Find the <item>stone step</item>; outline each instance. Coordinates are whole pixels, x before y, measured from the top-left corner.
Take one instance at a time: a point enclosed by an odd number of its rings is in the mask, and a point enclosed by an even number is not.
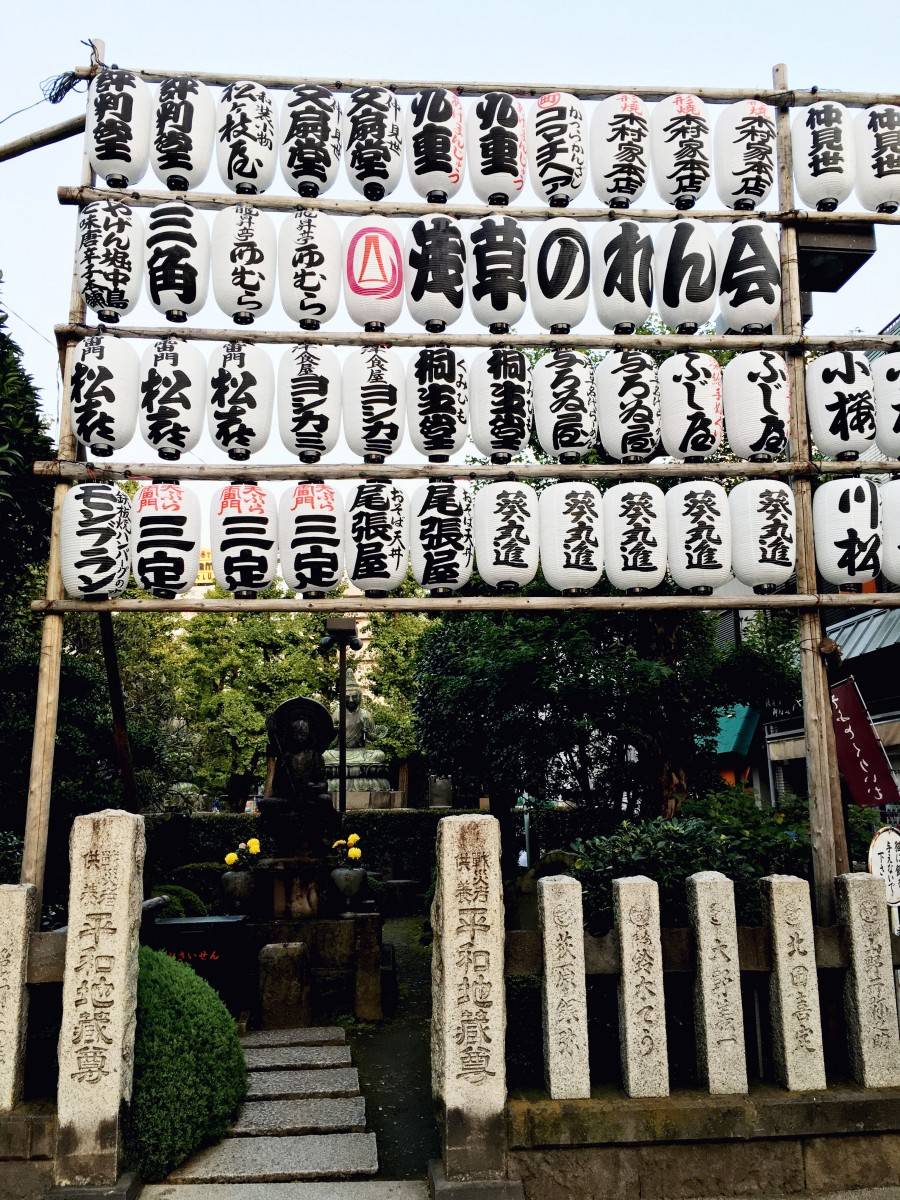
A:
[[[364,1097],[329,1098],[253,1101],[245,1103],[233,1127],[229,1136],[292,1135],[319,1132],[364,1132],[366,1121]]]
[[[230,1183],[344,1179],[374,1175],[378,1168],[375,1135],[370,1133],[341,1133],[272,1137],[241,1137],[229,1138],[194,1155],[170,1174],[167,1183]]]
[[[248,1080],[247,1100],[303,1099],[317,1097],[350,1097],[359,1095],[359,1080],[357,1070],[352,1067],[330,1069],[267,1071],[251,1071]]]
[[[248,1070],[255,1072],[271,1070],[283,1070],[292,1068],[315,1069],[340,1067],[352,1065],[350,1049],[347,1045],[296,1045],[252,1048],[245,1050],[245,1059]]]
[[[178,1184],[164,1183],[144,1186],[139,1200],[428,1200],[428,1188],[425,1182],[411,1181],[356,1180],[351,1182],[234,1183],[216,1184]]]
[[[246,1049],[273,1046],[321,1045],[343,1045],[346,1041],[346,1034],[344,1029],[340,1027],[318,1026],[320,1027],[307,1027],[252,1031],[241,1037],[241,1044]]]

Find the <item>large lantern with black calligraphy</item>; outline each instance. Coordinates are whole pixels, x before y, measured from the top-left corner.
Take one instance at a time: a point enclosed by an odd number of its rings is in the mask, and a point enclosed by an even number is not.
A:
[[[687,94],[677,94],[666,98],[653,107],[650,122],[650,149],[655,187],[665,203],[673,204],[678,210],[689,210],[705,193],[710,182],[711,142],[710,128],[705,104],[698,96]]]
[[[539,325],[553,333],[567,333],[584,319],[589,302],[591,277],[590,254],[587,239],[579,223],[569,218],[559,218],[542,223],[532,237],[528,249],[529,284],[532,312]]]
[[[524,113],[521,103],[507,92],[491,91],[478,98],[469,110],[466,138],[470,177],[474,192],[481,202],[490,205],[507,205],[516,199],[524,184],[526,160],[526,134]]]
[[[519,349],[508,347],[496,347],[477,356],[471,364],[469,376],[469,403],[471,436],[479,452],[490,456],[492,463],[504,464],[525,449],[531,437],[533,406],[533,385],[532,372],[525,354]]]
[[[410,503],[411,515],[411,565],[414,579],[431,594],[437,596],[449,595],[467,584],[473,572],[472,492],[469,487],[451,480],[433,480],[425,483],[413,492]]]
[[[146,171],[150,148],[151,93],[146,83],[132,72],[114,67],[100,70],[91,82],[87,101],[86,132],[87,155],[91,168],[112,188],[123,188],[138,183]]]
[[[766,594],[785,584],[795,572],[796,536],[794,498],[790,487],[782,481],[766,479],[754,479],[737,484],[728,495],[732,535],[732,567],[736,578],[759,594]]]
[[[79,216],[76,272],[79,289],[87,306],[95,311],[102,322],[113,325],[134,309],[140,295],[144,250],[144,229],[139,215],[128,206],[113,200],[101,200],[86,205]]]
[[[871,363],[871,370],[875,400],[875,420],[876,424],[875,439],[879,450],[889,458],[900,458],[900,352],[881,355]]]
[[[444,203],[458,192],[464,176],[465,164],[464,112],[460,97],[447,89],[437,87],[420,90],[411,99],[406,122],[406,149],[409,173],[414,190],[430,203]]]
[[[582,105],[573,95],[563,92],[551,92],[540,96],[530,107],[527,125],[527,143],[531,181],[537,195],[552,207],[566,207],[583,189],[587,174],[586,151],[586,138]]]
[[[855,119],[854,136],[856,159],[856,192],[862,207],[869,211],[894,214],[900,206],[900,106],[881,104],[858,112]]]
[[[455,349],[444,346],[428,346],[420,348],[409,360],[407,370],[406,399],[410,438],[415,449],[431,462],[446,462],[464,446],[468,431],[468,386],[466,364]]]
[[[164,338],[152,343],[143,354],[141,361],[140,394],[140,433],[161,459],[175,461],[195,447],[201,437],[206,409],[208,374],[206,360],[196,344],[170,338]]]
[[[649,174],[649,123],[647,107],[638,96],[620,92],[598,103],[595,108],[590,131],[590,157],[592,181],[595,192],[601,202],[616,208],[627,208],[638,200],[646,188]]]
[[[342,498],[331,485],[323,482],[300,482],[293,485],[282,494],[279,507],[279,551],[282,575],[288,588],[310,596],[325,594],[340,585],[343,571],[344,511]]]
[[[892,478],[882,483],[879,489],[883,537],[881,571],[892,584],[900,584],[900,479]]]
[[[619,334],[631,334],[648,319],[653,299],[653,244],[650,235],[634,220],[622,220],[599,224],[593,238],[592,255],[592,272],[595,303],[601,324]]]
[[[657,375],[654,360],[642,351],[612,351],[598,365],[595,371],[595,384],[600,442],[609,456],[623,462],[634,463],[646,461],[656,452],[660,437],[660,414]]]
[[[717,279],[715,244],[710,225],[687,217],[664,224],[655,241],[653,268],[657,309],[663,322],[683,334],[691,334],[712,317],[716,305]]]
[[[102,600],[120,597],[127,588],[130,578],[131,509],[127,495],[115,484],[90,482],[76,485],[67,491],[63,502],[60,531],[60,561],[63,586],[67,595],[76,599]]]
[[[276,235],[271,218],[259,209],[246,205],[224,208],[216,216],[213,224],[211,248],[213,287],[216,301],[223,312],[239,325],[248,325],[269,310],[274,294],[276,267]]]
[[[524,315],[526,304],[526,239],[521,225],[512,217],[489,215],[477,222],[469,232],[468,273],[472,312],[478,322],[489,327],[492,333],[504,333]]]
[[[270,186],[274,178],[276,163],[276,114],[273,100],[266,88],[257,83],[245,80],[228,84],[221,93],[216,114],[216,146],[218,172],[224,184],[238,194],[250,195],[262,193]]]
[[[694,480],[671,487],[666,493],[668,549],[668,569],[673,582],[681,589],[700,595],[709,595],[714,588],[728,582],[732,577],[731,525],[727,494],[721,485],[707,480]]]
[[[833,351],[813,360],[806,366],[806,395],[811,436],[817,448],[823,455],[836,457],[840,461],[853,461],[873,444],[875,433],[875,403],[873,383],[867,357],[860,351]]]
[[[717,248],[719,307],[725,326],[740,333],[760,333],[772,326],[780,314],[781,298],[781,276],[778,241],[775,225],[757,220],[742,220],[726,227],[718,239]]]
[[[882,531],[879,490],[871,480],[860,478],[843,478],[827,481],[819,485],[813,495],[813,520],[816,561],[820,576],[829,583],[850,590],[858,585],[875,579],[881,571]]]
[[[720,448],[723,433],[722,382],[721,367],[712,356],[694,351],[685,351],[672,355],[661,363],[658,370],[659,395],[661,419],[661,438],[666,454],[678,459],[695,462],[707,459]]]
[[[256,483],[227,483],[214,493],[210,509],[212,562],[216,583],[225,590],[232,592],[237,599],[250,599],[273,582],[277,565],[277,542],[278,536],[276,506],[270,493]]]
[[[202,309],[207,300],[210,265],[210,242],[208,226],[201,215],[181,201],[174,200],[150,209],[147,223],[145,263],[148,296],[153,307],[173,323],[182,323]]]
[[[131,516],[131,547],[132,571],[139,586],[158,598],[171,599],[194,586],[199,568],[201,524],[199,503],[196,495],[179,483],[160,483],[143,484],[134,497]]]
[[[485,485],[476,492],[474,502],[474,539],[477,570],[485,583],[501,592],[510,592],[529,584],[535,577],[539,561],[539,525],[537,492],[527,484],[513,482],[496,482]]]
[[[772,461],[783,453],[789,433],[789,390],[786,366],[782,357],[770,350],[739,353],[726,366],[723,373],[723,396],[726,434],[733,453],[740,458],[758,462]]]
[[[121,339],[106,335],[86,337],[75,348],[69,384],[69,393],[73,430],[79,443],[96,457],[107,457],[130,442],[137,424],[138,358],[132,346]]]
[[[282,306],[289,319],[298,323],[301,329],[316,329],[335,315],[340,297],[342,262],[341,239],[337,224],[328,214],[309,209],[293,211],[285,217],[278,234],[278,275]]]
[[[300,84],[284,94],[279,133],[281,170],[286,181],[293,191],[306,198],[313,198],[327,191],[335,181],[341,159],[342,145],[342,117],[338,99],[325,87],[315,84]]]
[[[595,448],[597,439],[597,408],[592,366],[584,353],[569,348],[556,348],[540,358],[533,369],[534,410],[535,428],[540,445],[545,452],[563,463],[575,463],[586,453]]]
[[[154,173],[170,191],[183,192],[197,188],[206,178],[211,160],[215,123],[215,105],[211,93],[205,84],[194,78],[166,78],[160,83],[154,115],[150,156]]]
[[[543,489],[539,496],[540,563],[543,576],[550,587],[566,594],[577,594],[593,587],[601,580],[603,572],[603,519],[601,494],[593,484],[566,481],[553,484]]]
[[[209,360],[209,428],[213,441],[235,461],[245,461],[264,446],[269,435],[274,398],[274,374],[270,359],[264,350],[257,345],[232,341],[214,350]]]
[[[775,177],[776,134],[773,110],[759,100],[746,99],[720,108],[716,122],[714,138],[714,155],[716,188],[723,205],[738,211],[750,211],[762,205],[769,194]]]
[[[284,446],[302,462],[314,463],[336,446],[341,418],[341,368],[336,353],[329,347],[304,344],[289,347],[281,358],[277,380],[277,407],[279,431]]]
[[[409,562],[410,507],[408,499],[401,490],[389,483],[364,480],[352,488],[347,498],[345,528],[345,548],[347,573],[352,586],[360,589],[368,596],[380,597],[397,588],[405,580]]]
[[[344,270],[344,300],[351,320],[371,332],[380,332],[400,318],[403,302],[403,252],[398,228],[391,219],[368,215],[351,222],[345,227],[343,248]]]
[[[613,587],[631,594],[639,594],[657,587],[665,579],[667,556],[667,536],[665,495],[657,485],[637,482],[616,484],[603,493],[604,550],[606,574]]]
[[[403,160],[403,133],[399,104],[396,95],[386,88],[375,86],[363,86],[352,91],[347,99],[343,120],[343,136],[346,170],[353,188],[371,201],[378,201],[395,190],[400,179]]]
[[[463,310],[465,283],[466,244],[457,222],[443,215],[431,215],[413,221],[407,234],[405,268],[407,305],[412,318],[432,333],[440,332],[459,318]]]
[[[852,118],[846,108],[832,101],[821,101],[796,110],[791,129],[794,177],[798,195],[804,204],[819,211],[834,211],[851,193],[854,183],[856,162]]]
[[[344,361],[342,388],[344,434],[352,453],[360,455],[366,463],[380,463],[396,451],[402,439],[405,425],[405,376],[402,362],[397,354],[386,346],[353,348]]]

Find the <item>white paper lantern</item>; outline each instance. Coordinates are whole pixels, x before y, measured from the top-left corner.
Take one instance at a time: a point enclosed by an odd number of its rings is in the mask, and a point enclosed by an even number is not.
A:
[[[496,347],[479,355],[472,361],[469,376],[469,403],[471,436],[479,452],[489,456],[494,464],[504,464],[525,449],[531,437],[533,406],[533,385],[532,372],[525,354],[520,350],[508,347]]]
[[[773,325],[780,315],[781,299],[781,276],[778,241],[775,225],[756,220],[743,220],[727,226],[718,239],[717,250],[719,307],[725,326],[740,333],[760,333]]]
[[[269,492],[258,483],[226,483],[214,493],[210,511],[212,562],[214,577],[219,587],[233,593],[236,599],[250,599],[273,583],[277,565],[277,527],[276,506]]]
[[[813,517],[816,561],[820,575],[829,583],[846,589],[875,579],[881,571],[882,534],[879,489],[868,479],[846,478],[830,480],[819,485],[813,495]]]
[[[563,463],[575,463],[586,453],[595,448],[597,439],[597,405],[592,366],[584,353],[566,348],[557,348],[542,356],[533,368],[534,414],[536,434],[543,450]]]
[[[206,410],[208,370],[204,356],[195,344],[165,337],[150,344],[141,359],[140,394],[140,427],[142,436],[162,460],[175,461],[195,447],[201,436]]]
[[[893,584],[900,584],[900,479],[891,478],[880,485],[880,507],[882,522],[882,553],[881,570],[884,576]]]
[[[796,110],[791,129],[794,178],[798,194],[803,203],[820,211],[832,211],[850,195],[854,184],[856,163],[852,119],[846,108],[832,101],[821,101]]]
[[[875,433],[875,403],[873,383],[867,358],[862,351],[835,351],[819,356],[806,366],[806,394],[811,436],[818,450],[826,456],[834,456],[841,461],[853,461],[873,444]]]
[[[288,588],[310,596],[325,594],[340,585],[344,564],[344,511],[342,498],[331,485],[323,482],[302,482],[291,485],[282,495],[279,507],[279,552],[283,577]]]
[[[86,149],[90,166],[112,188],[122,188],[138,183],[146,171],[150,148],[151,93],[145,82],[132,72],[114,67],[101,69],[91,82],[88,95],[86,119]]]
[[[313,198],[327,191],[335,181],[342,154],[342,118],[339,100],[326,87],[314,84],[300,84],[285,93],[281,114],[279,133],[280,148],[279,153],[282,174],[293,191],[306,198]]]
[[[666,223],[656,237],[653,268],[657,310],[663,322],[681,333],[693,333],[712,317],[716,304],[718,282],[714,236],[711,225],[689,218]]]
[[[274,294],[276,267],[276,240],[274,226],[269,216],[260,210],[246,205],[224,208],[216,216],[213,225],[211,245],[212,279],[216,301],[223,312],[239,325],[248,325],[269,310]]]
[[[784,361],[778,354],[765,350],[737,354],[726,366],[723,373],[723,391],[726,434],[732,451],[740,458],[758,462],[770,461],[782,455],[787,442],[790,425],[788,376]]]
[[[796,546],[795,510],[793,494],[790,487],[782,481],[766,479],[753,479],[737,484],[728,494],[732,535],[732,567],[736,578],[759,594],[769,593],[788,582],[795,570]]]
[[[407,306],[413,319],[433,334],[458,320],[463,310],[465,283],[466,244],[458,224],[444,215],[431,215],[412,221],[406,241],[405,273]]]
[[[657,587],[665,579],[667,555],[666,507],[664,493],[657,485],[636,482],[616,484],[603,493],[604,549],[606,574],[612,586],[630,594],[639,594]]]
[[[282,306],[289,319],[298,323],[301,329],[316,329],[335,315],[340,298],[342,263],[341,235],[336,222],[328,214],[309,209],[292,211],[283,219],[278,236],[278,275]]]
[[[76,270],[79,289],[88,307],[94,310],[103,323],[113,324],[133,310],[140,295],[144,249],[143,224],[138,214],[126,205],[113,200],[101,200],[86,205],[79,216]]]
[[[406,121],[406,148],[409,174],[414,190],[431,203],[444,203],[458,192],[464,176],[465,164],[464,112],[459,96],[446,89],[437,87],[420,90],[411,98]]]
[[[78,442],[96,457],[107,457],[127,444],[134,434],[137,422],[138,396],[138,358],[132,346],[121,339],[103,335],[96,335],[84,339],[76,345],[69,383],[69,394],[73,431]]]
[[[71,598],[97,600],[112,599],[122,595],[130,583],[131,508],[128,497],[117,485],[109,483],[82,483],[68,489],[63,502],[60,530],[60,563],[64,590]]]
[[[342,390],[344,432],[348,446],[367,463],[380,463],[396,451],[402,439],[405,425],[405,375],[402,362],[397,354],[386,346],[353,348],[344,360]]]
[[[539,198],[553,207],[566,207],[583,189],[587,173],[586,158],[587,148],[582,105],[573,95],[563,92],[551,92],[540,96],[530,107],[527,128],[527,141],[529,164],[532,185]]]
[[[394,93],[383,87],[365,86],[353,90],[347,98],[343,121],[343,136],[346,170],[353,188],[371,201],[378,201],[395,190],[401,175],[403,159],[403,130],[398,100]]]
[[[181,201],[174,200],[149,210],[145,249],[145,265],[148,296],[153,307],[173,323],[182,323],[200,311],[206,302],[209,285],[210,257],[210,240],[208,227],[201,215]]]
[[[720,200],[728,207],[738,211],[750,211],[761,206],[770,193],[775,175],[776,132],[773,110],[762,101],[746,99],[720,108],[716,122],[714,138],[714,155],[716,187]]]
[[[875,419],[876,425],[875,440],[880,451],[887,457],[896,458],[900,457],[900,351],[878,356],[871,364],[871,370],[875,400]]]
[[[666,98],[653,107],[650,122],[650,150],[655,186],[663,201],[681,210],[691,209],[705,193],[710,182],[711,138],[706,106],[698,96],[687,94],[677,94]]]
[[[527,144],[524,113],[521,103],[507,92],[491,91],[478,98],[470,108],[467,123],[466,142],[472,187],[480,202],[491,205],[507,205],[516,199],[524,184]]]
[[[720,366],[712,356],[691,351],[677,353],[664,360],[658,368],[658,377],[661,420],[661,439],[667,455],[692,462],[707,459],[721,447],[723,430],[722,375]]]
[[[170,191],[183,192],[198,188],[206,178],[211,160],[215,127],[215,105],[209,88],[202,82],[189,78],[167,78],[160,83],[154,113],[150,157],[154,173]]]
[[[653,299],[653,269],[654,247],[650,235],[635,221],[624,220],[598,224],[593,240],[592,253],[592,272],[595,303],[601,324],[619,334],[631,334],[648,319]]]
[[[352,586],[360,589],[368,596],[382,596],[397,588],[406,578],[409,561],[410,508],[408,499],[401,490],[389,483],[364,481],[352,488],[347,499],[345,530],[345,546],[347,573]]]
[[[731,525],[727,494],[720,484],[704,480],[695,480],[673,486],[666,493],[669,574],[676,586],[691,593],[706,595],[732,578]]]
[[[378,216],[358,218],[347,225],[344,232],[343,253],[344,299],[350,319],[368,331],[379,332],[399,319],[403,304],[403,254],[399,229],[392,220]]]
[[[612,351],[598,365],[595,371],[595,382],[599,435],[604,449],[609,456],[624,462],[644,462],[655,453],[660,437],[660,411],[656,368],[653,359],[645,353],[630,351]]]
[[[900,206],[900,106],[881,104],[857,112],[854,124],[854,137],[856,160],[856,192],[862,207],[869,211],[893,214]]]
[[[221,92],[216,115],[216,147],[218,172],[225,186],[238,194],[250,195],[265,192],[275,176],[277,127],[274,102],[267,89],[258,83],[244,80],[229,84]]]
[[[425,483],[414,491],[411,498],[411,565],[414,579],[432,595],[449,595],[469,583],[473,569],[473,502],[471,488],[450,480],[433,480]]]
[[[196,495],[178,483],[161,483],[144,484],[134,496],[131,516],[132,536],[131,547],[132,571],[139,586],[158,598],[171,599],[194,586],[199,568],[201,523],[199,502]]]
[[[302,462],[314,463],[336,446],[341,418],[341,368],[337,356],[330,347],[303,344],[289,347],[280,360],[277,381],[277,406],[279,430],[283,445]]]
[[[590,253],[587,240],[580,223],[570,218],[558,218],[540,224],[528,247],[529,288],[533,315],[540,326],[554,333],[567,333],[584,319],[589,301],[591,277]]]
[[[496,482],[485,485],[476,492],[474,500],[474,540],[477,569],[483,581],[500,592],[510,592],[528,585],[536,575],[539,559],[539,525],[537,492],[527,484],[513,482]]]
[[[601,202],[617,208],[627,208],[638,200],[646,188],[649,174],[649,122],[647,108],[639,97],[625,93],[619,93],[600,102],[595,107],[590,130],[590,158],[592,181],[595,192]]]
[[[268,354],[260,346],[233,341],[215,349],[209,359],[209,428],[213,441],[235,461],[245,461],[264,446],[269,436],[274,398],[274,373]]]
[[[416,451],[426,456],[430,462],[446,462],[464,446],[468,431],[468,385],[466,363],[455,349],[443,346],[421,347],[408,361],[406,395],[410,439]]]
[[[540,563],[546,583],[555,590],[568,594],[578,593],[594,587],[603,576],[603,518],[601,494],[593,484],[574,482],[559,482],[543,489],[539,496]]]
[[[521,225],[512,217],[491,215],[481,218],[469,232],[468,273],[472,312],[478,322],[489,327],[493,333],[504,333],[524,315],[526,304],[526,238]]]

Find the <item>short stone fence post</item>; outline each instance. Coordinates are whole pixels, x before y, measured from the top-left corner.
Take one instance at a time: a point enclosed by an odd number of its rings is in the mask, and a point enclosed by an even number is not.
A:
[[[619,1021],[622,1068],[625,1091],[628,1096],[659,1097],[669,1095],[669,1085],[658,884],[644,875],[613,879],[614,918],[620,958],[619,993]]]
[[[578,881],[565,875],[541,878],[538,883],[538,908],[543,948],[542,1007],[543,1040],[546,1085],[551,1099],[588,1098],[590,1093],[582,888]]]
[[[10,1112],[21,1099],[24,1073],[24,1058],[28,1007],[27,966],[30,937],[37,924],[37,891],[32,885],[2,885],[0,889],[0,1113]]]

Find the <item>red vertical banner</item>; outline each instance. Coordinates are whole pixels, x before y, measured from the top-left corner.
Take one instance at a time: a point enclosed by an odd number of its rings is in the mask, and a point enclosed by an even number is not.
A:
[[[870,715],[853,676],[831,687],[830,694],[837,756],[840,773],[848,787],[853,804],[878,807],[900,803],[900,792],[894,779],[886,752],[873,725]]]

